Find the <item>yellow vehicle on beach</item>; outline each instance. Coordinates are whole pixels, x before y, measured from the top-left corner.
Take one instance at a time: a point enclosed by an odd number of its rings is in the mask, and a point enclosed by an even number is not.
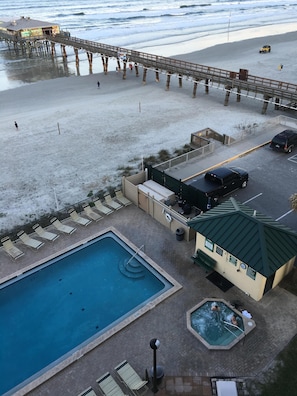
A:
[[[264,45],[264,47],[263,45],[259,51],[259,53],[270,53],[271,51],[271,46],[269,45]]]

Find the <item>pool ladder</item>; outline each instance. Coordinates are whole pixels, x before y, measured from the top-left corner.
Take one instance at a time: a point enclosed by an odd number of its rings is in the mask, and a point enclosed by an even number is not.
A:
[[[143,267],[137,260],[133,260],[139,252],[140,250],[144,248],[144,245],[141,245],[126,263],[122,261],[119,265],[119,268],[122,274],[130,278],[134,278],[135,279],[144,277],[145,273],[145,271]]]

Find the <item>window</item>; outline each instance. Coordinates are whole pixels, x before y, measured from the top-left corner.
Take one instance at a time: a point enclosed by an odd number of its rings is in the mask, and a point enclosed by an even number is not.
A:
[[[235,266],[237,265],[237,260],[234,256],[230,255],[229,256],[229,262]]]
[[[212,241],[208,239],[205,239],[205,247],[210,250],[213,251],[214,249],[214,245]]]
[[[223,256],[223,249],[218,246],[216,246],[216,253],[220,255],[221,256]]]
[[[255,280],[256,276],[256,271],[254,270],[250,267],[248,267],[246,272],[247,276],[248,276],[252,279]]]

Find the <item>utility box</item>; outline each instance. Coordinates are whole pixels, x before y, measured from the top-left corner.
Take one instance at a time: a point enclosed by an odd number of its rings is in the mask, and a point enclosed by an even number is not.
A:
[[[248,70],[246,69],[240,69],[239,72],[239,79],[245,81],[249,80],[248,79]]]
[[[238,396],[237,388],[236,386],[236,382],[234,381],[225,381],[221,380],[216,382],[217,394],[219,396]]]

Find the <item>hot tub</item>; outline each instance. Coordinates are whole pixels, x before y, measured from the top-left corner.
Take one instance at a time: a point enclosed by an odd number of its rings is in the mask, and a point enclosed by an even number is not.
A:
[[[224,300],[222,299],[213,299],[205,299],[191,309],[187,313],[187,329],[209,349],[214,349],[229,350],[256,327],[254,320],[246,317]]]

